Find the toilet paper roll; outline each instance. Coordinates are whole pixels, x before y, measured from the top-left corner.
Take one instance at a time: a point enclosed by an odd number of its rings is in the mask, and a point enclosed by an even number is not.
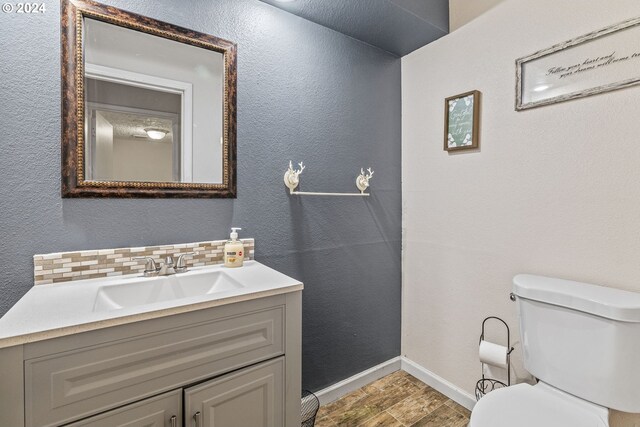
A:
[[[479,358],[481,362],[486,364],[503,368],[507,368],[507,357],[508,351],[507,347],[503,346],[483,340],[480,342],[479,349]]]

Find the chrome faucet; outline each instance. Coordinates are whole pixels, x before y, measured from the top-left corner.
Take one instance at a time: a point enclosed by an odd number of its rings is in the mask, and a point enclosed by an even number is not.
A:
[[[188,270],[185,259],[183,259],[187,256],[191,256],[195,254],[194,252],[191,252],[187,253],[183,253],[179,255],[174,269],[176,273],[183,273],[188,271]]]
[[[167,255],[165,259],[164,264],[162,264],[158,272],[158,275],[163,276],[172,275],[176,273],[176,272],[174,268],[174,261],[172,256],[171,255]]]
[[[172,275],[178,273],[183,273],[188,271],[184,257],[192,255],[195,253],[183,253],[179,255],[177,262],[174,267],[174,260],[172,255],[167,255],[163,263],[159,267],[153,258],[148,256],[134,257],[133,260],[146,260],[145,264],[145,268],[143,273],[144,277],[151,277]]]
[[[144,277],[154,277],[158,275],[159,268],[158,268],[156,263],[154,259],[151,257],[146,256],[143,256],[139,257],[132,257],[132,260],[146,260],[145,265],[144,274],[143,272]]]

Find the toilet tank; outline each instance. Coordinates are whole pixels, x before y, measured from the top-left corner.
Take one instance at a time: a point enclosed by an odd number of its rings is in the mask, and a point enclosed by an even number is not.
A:
[[[529,372],[541,381],[581,398],[606,407],[622,411],[636,413],[640,412],[640,294],[578,282],[539,276],[522,274],[514,277],[513,291],[516,296],[520,326],[524,365]]]

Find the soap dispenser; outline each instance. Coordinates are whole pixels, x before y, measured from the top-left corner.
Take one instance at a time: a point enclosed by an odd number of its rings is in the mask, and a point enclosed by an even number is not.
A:
[[[230,239],[225,243],[224,250],[224,266],[232,268],[236,267],[240,267],[243,265],[244,253],[244,247],[242,242],[238,239],[238,235],[237,231],[242,229],[237,227],[231,227]]]

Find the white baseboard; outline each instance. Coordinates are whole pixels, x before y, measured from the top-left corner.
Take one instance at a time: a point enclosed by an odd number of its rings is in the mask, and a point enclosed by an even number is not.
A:
[[[401,369],[412,375],[435,389],[459,404],[470,410],[472,410],[476,402],[475,398],[465,391],[411,360],[405,357],[401,357]]]
[[[374,381],[399,370],[403,370],[417,378],[435,389],[454,401],[468,409],[472,410],[476,402],[474,397],[446,380],[407,358],[399,356],[382,363],[341,381],[326,388],[315,392],[322,405],[332,402],[351,392],[356,390]]]
[[[356,390],[374,381],[401,369],[401,357],[396,357],[387,361],[359,373],[332,385],[315,393],[322,405],[332,402],[351,392]]]

